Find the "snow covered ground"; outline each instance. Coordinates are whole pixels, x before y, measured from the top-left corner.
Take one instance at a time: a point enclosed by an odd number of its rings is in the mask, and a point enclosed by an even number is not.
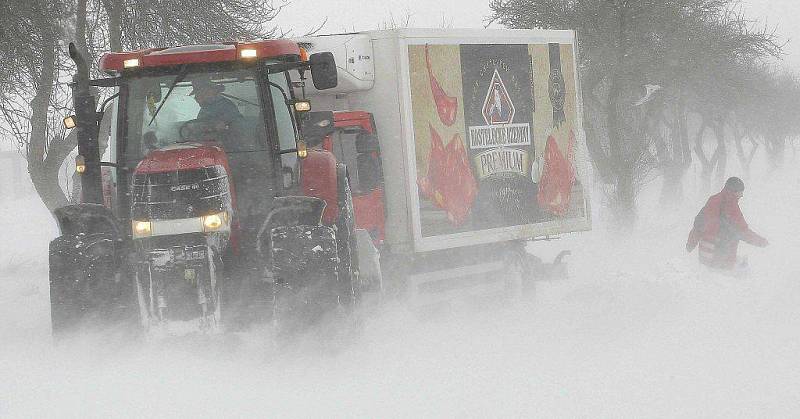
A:
[[[358,341],[335,355],[303,350],[276,354],[263,334],[250,333],[237,343],[195,352],[186,347],[115,346],[100,350],[96,337],[87,337],[57,350],[50,343],[46,244],[57,233],[52,220],[36,199],[0,203],[0,402],[0,417],[184,417],[202,415],[213,417],[255,416],[326,417],[509,417],[797,417],[800,410],[800,226],[796,210],[800,205],[800,171],[790,162],[782,176],[761,174],[750,180],[741,206],[752,227],[772,242],[767,250],[741,246],[750,259],[753,276],[741,280],[700,272],[694,254],[688,256],[683,249],[688,227],[706,197],[689,193],[686,202],[667,212],[654,205],[657,182],[643,195],[638,229],[624,240],[609,232],[601,217],[595,217],[595,230],[552,243],[531,245],[530,250],[549,257],[564,248],[572,249],[569,280],[541,284],[534,301],[437,321],[419,322],[390,306],[373,318]]]

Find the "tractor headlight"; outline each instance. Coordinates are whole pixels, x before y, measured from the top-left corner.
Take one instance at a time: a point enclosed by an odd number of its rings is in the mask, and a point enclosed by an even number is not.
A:
[[[217,231],[228,225],[228,217],[227,212],[221,212],[217,213],[208,215],[201,217],[204,232],[210,232]]]
[[[165,236],[195,233],[208,233],[220,231],[230,231],[230,218],[227,211],[220,212],[199,217],[180,219],[154,220],[136,220],[132,221],[132,225],[133,237],[136,239],[150,237]]]
[[[137,221],[135,219],[132,223],[133,236],[136,238],[147,237],[152,235],[152,223],[149,221]]]

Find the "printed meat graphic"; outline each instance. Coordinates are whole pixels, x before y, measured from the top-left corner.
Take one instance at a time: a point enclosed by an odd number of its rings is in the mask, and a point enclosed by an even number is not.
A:
[[[431,139],[431,148],[428,159],[428,168],[426,176],[419,180],[420,193],[446,212],[449,220],[454,225],[461,225],[466,221],[471,209],[477,193],[477,187],[460,134],[455,134],[446,147],[444,146],[441,138],[436,130],[430,125]]]
[[[558,216],[565,215],[569,207],[571,191],[575,180],[575,173],[572,163],[574,155],[573,149],[575,140],[573,132],[570,130],[567,157],[562,154],[555,139],[552,135],[548,137],[544,154],[544,166],[542,175],[539,182],[539,189],[537,197],[539,206]]]
[[[442,88],[433,73],[430,61],[428,46],[426,44],[425,51],[426,64],[429,76],[431,88],[438,114],[441,121],[445,126],[450,126],[455,122],[458,105],[458,101],[456,97],[448,96]]]

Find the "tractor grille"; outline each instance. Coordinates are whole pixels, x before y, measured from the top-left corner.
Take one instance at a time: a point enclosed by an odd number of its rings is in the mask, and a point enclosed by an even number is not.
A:
[[[161,220],[191,218],[231,209],[231,201],[229,181],[225,170],[221,165],[203,168],[161,173],[141,174],[134,175],[133,183],[132,214],[134,219],[144,219]]]

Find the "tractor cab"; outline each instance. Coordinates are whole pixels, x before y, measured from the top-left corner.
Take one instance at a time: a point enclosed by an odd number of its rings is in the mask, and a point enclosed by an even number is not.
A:
[[[225,63],[180,68],[167,72],[161,71],[132,78],[121,98],[119,121],[123,125],[124,139],[116,142],[115,154],[133,176],[132,220],[137,221],[175,216],[181,218],[223,208],[203,203],[220,201],[212,198],[218,194],[229,195],[232,206],[230,217],[235,226],[250,227],[256,222],[252,219],[269,206],[273,197],[292,193],[299,175],[296,147],[298,116],[291,107],[292,91],[288,86],[285,72],[269,74],[255,66],[244,67]],[[221,176],[227,177],[227,186],[213,180]],[[165,180],[163,173],[169,173],[173,178]]]
[[[183,218],[215,209],[222,211],[220,204],[204,205],[208,201],[217,202],[211,195],[218,193],[229,196],[233,210],[229,217],[233,225],[248,227],[274,196],[295,194],[299,173],[297,146],[300,130],[301,113],[309,103],[295,98],[288,71],[305,71],[310,65],[301,59],[297,45],[284,41],[264,41],[251,44],[222,44],[107,54],[101,62],[102,69],[120,75],[116,133],[112,137],[112,159],[128,179],[117,179],[118,193],[133,185],[133,195],[119,198],[115,211],[120,218],[132,220],[134,237],[141,233],[159,236],[159,231],[136,230],[136,222],[168,218]],[[213,180],[221,176],[227,177],[227,185],[223,187]]]

